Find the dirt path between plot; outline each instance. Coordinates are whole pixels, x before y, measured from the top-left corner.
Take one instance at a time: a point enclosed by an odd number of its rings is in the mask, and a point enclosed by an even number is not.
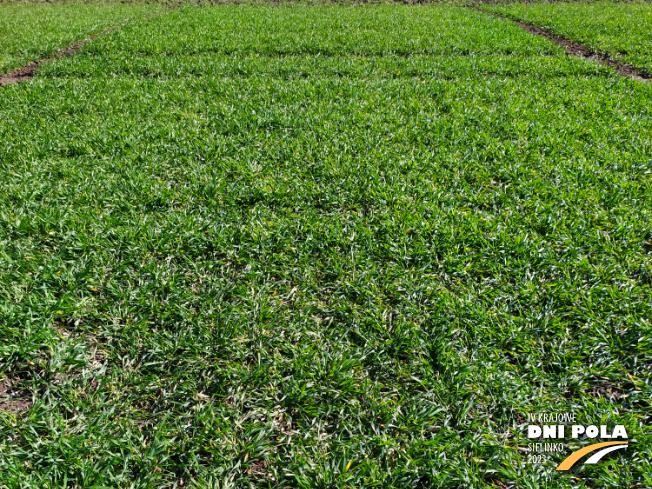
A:
[[[603,65],[608,66],[614,69],[624,76],[630,78],[645,82],[649,82],[652,78],[652,74],[615,60],[605,53],[598,52],[589,47],[574,42],[534,25],[520,21],[495,13],[486,11],[474,6],[468,7],[483,14],[495,16],[494,17],[511,22],[533,34],[541,36],[555,43],[566,50],[570,54],[590,59]]]
[[[30,79],[35,75],[36,71],[39,67],[59,58],[69,56],[73,54],[86,44],[92,41],[101,35],[109,34],[115,30],[115,29],[109,29],[99,34],[95,35],[83,40],[79,41],[68,47],[59,51],[52,56],[35,61],[33,61],[22,67],[8,73],[0,76],[0,86],[13,84]]]
[[[34,77],[38,68],[55,60],[60,58],[69,56],[75,53],[85,45],[101,36],[110,34],[126,26],[131,21],[127,21],[121,25],[106,29],[99,33],[82,40],[78,41],[66,48],[62,49],[53,55],[39,60],[33,61],[24,66],[3,75],[0,74],[0,87],[17,83],[28,80]],[[145,20],[167,13],[180,7],[180,3],[169,7],[162,12],[158,13],[146,18]]]

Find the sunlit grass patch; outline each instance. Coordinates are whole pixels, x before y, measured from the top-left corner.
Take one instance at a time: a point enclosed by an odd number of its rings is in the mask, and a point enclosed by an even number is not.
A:
[[[652,277],[651,88],[574,57],[506,22],[452,6],[328,8],[187,8],[120,30],[89,45],[73,57],[55,61],[30,82],[0,89],[0,295],[0,383],[12,384],[12,407],[31,396],[34,404],[0,413],[0,472],[7,487],[94,487],[270,487],[498,487],[515,483],[520,487],[575,487],[571,477],[525,464],[521,435],[526,414],[535,411],[571,411],[593,421],[608,415],[628,425],[634,450],[606,465],[584,466],[571,475],[599,487],[647,485],[650,445],[644,431],[650,395],[650,285]],[[356,35],[357,43],[337,35],[333,25]]]

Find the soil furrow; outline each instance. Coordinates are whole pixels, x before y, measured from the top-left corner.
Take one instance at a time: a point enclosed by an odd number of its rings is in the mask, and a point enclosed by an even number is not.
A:
[[[569,40],[563,37],[550,32],[540,27],[491,12],[485,11],[472,5],[470,8],[482,13],[504,20],[509,21],[533,34],[542,36],[563,48],[570,54],[590,59],[603,65],[608,66],[614,69],[624,76],[630,78],[645,82],[649,82],[652,77],[652,75],[644,70],[638,69],[632,66],[613,59],[606,53],[596,51],[589,47]]]
[[[26,65],[4,75],[0,76],[0,86],[13,84],[30,79],[36,74],[37,69],[41,66],[59,58],[69,56],[73,54],[86,44],[91,41],[102,35],[108,34],[115,30],[115,28],[104,31],[100,34],[95,35],[83,40],[79,41],[68,47],[59,51],[52,56],[31,62]]]
[[[62,49],[53,55],[48,57],[33,61],[24,66],[5,74],[0,74],[0,87],[17,83],[28,80],[34,77],[39,67],[63,57],[71,56],[85,45],[101,36],[110,34],[122,28],[130,22],[126,22],[120,25],[106,29],[99,33],[82,40],[78,41],[66,48]],[[169,12],[179,7],[181,5],[173,5],[161,12],[154,15],[149,18]]]

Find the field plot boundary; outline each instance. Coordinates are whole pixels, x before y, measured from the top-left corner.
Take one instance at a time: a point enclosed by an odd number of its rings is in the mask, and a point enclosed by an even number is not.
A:
[[[77,41],[65,48],[61,49],[53,55],[37,60],[32,61],[21,67],[4,74],[0,74],[0,87],[10,85],[29,80],[35,76],[38,68],[60,58],[71,56],[84,46],[102,36],[110,34],[121,29],[135,19],[130,19],[120,25],[108,28],[98,33]],[[167,13],[180,7],[180,4],[171,6],[161,12],[156,13],[148,17],[148,19]]]
[[[636,68],[626,63],[623,63],[613,59],[609,54],[597,51],[585,45],[571,41],[564,37],[560,36],[538,26],[496,13],[484,10],[475,5],[469,8],[497,18],[511,22],[532,34],[544,37],[566,50],[569,54],[590,59],[603,65],[613,68],[623,76],[645,82],[649,82],[652,77],[652,75],[644,70]]]
[[[38,68],[48,63],[60,58],[72,55],[80,49],[86,44],[98,38],[99,36],[109,34],[118,28],[110,28],[100,33],[76,42],[70,46],[59,51],[52,56],[33,61],[22,67],[16,69],[4,75],[0,76],[0,87],[2,86],[14,84],[31,79],[35,75]]]

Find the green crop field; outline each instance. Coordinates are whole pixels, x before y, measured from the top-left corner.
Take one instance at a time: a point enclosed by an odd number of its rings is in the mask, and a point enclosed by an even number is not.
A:
[[[571,2],[567,3],[539,3],[495,5],[484,5],[483,9],[539,26],[573,41],[579,42],[599,52],[606,53],[616,60],[630,64],[652,74],[652,3],[646,1],[620,2],[597,1],[588,3]]]
[[[152,17],[148,6],[124,26],[41,68],[35,78],[0,90],[0,488],[267,488],[271,487],[504,488],[652,488],[651,396],[652,384],[652,87],[565,51],[503,19],[455,5],[187,6]],[[529,413],[576,413],[579,423],[627,426],[629,448],[596,465],[580,465],[568,472],[555,472],[561,455],[548,453],[539,465],[528,459],[526,428]],[[0,39],[1,52],[17,52],[12,40]],[[0,3],[0,14],[17,7]],[[573,440],[574,449],[592,440]]]

